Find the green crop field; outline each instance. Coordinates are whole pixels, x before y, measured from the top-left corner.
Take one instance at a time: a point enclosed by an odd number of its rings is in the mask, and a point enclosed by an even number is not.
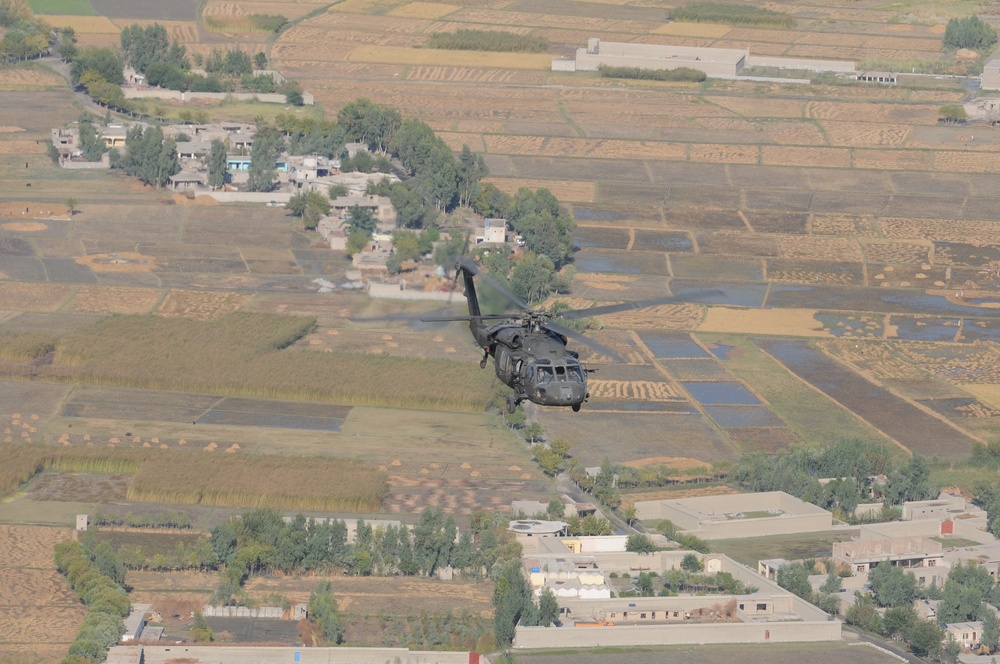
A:
[[[28,4],[32,11],[37,14],[67,15],[86,16],[93,16],[97,14],[91,6],[88,0],[28,0]]]

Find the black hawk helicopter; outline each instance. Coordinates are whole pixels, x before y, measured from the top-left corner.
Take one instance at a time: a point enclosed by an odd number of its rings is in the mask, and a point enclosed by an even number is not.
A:
[[[419,318],[422,322],[467,321],[476,343],[485,351],[479,367],[485,370],[489,358],[493,357],[496,376],[515,392],[506,399],[506,410],[511,414],[521,402],[527,400],[540,405],[570,407],[576,413],[590,396],[587,387],[587,374],[596,370],[585,368],[579,359],[579,354],[567,347],[569,339],[578,341],[615,361],[623,361],[614,351],[553,320],[556,315],[568,320],[691,300],[700,295],[722,295],[718,290],[704,290],[686,294],[683,298],[675,296],[564,311],[557,314],[533,309],[485,273],[480,273],[477,265],[469,259],[460,259],[456,267],[455,281],[462,277],[469,310],[469,316],[431,317]],[[474,277],[478,276],[520,309],[521,313],[505,314],[481,314]]]

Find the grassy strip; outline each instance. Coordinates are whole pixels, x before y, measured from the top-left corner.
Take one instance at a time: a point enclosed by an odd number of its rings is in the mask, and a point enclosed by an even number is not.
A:
[[[428,48],[452,50],[466,50],[500,52],[544,53],[548,50],[549,44],[545,38],[537,36],[523,35],[501,31],[460,29],[452,33],[436,33],[431,35],[426,44]]]
[[[377,510],[388,493],[386,474],[355,460],[308,457],[209,453],[203,454],[190,451],[137,448],[85,447],[54,447],[36,444],[9,444],[0,447],[0,492],[9,493],[45,468],[67,471],[134,475],[128,490],[128,498],[133,501],[249,507],[269,507],[306,510],[366,511]]]
[[[707,77],[705,73],[691,68],[681,67],[674,69],[648,69],[636,67],[613,67],[602,65],[599,70],[602,78],[611,78],[666,81],[683,82],[703,82]]]
[[[27,332],[23,333],[0,333],[0,359],[17,361],[32,360],[42,357],[55,350],[56,338],[50,335],[40,333]]]
[[[748,383],[753,390],[766,400],[773,411],[780,417],[807,442],[824,446],[855,438],[868,442],[892,443],[873,427],[860,421],[821,393],[804,385],[802,380],[793,375],[744,337],[736,335],[698,333],[698,338],[705,343],[718,343],[734,347],[721,362],[723,366]]]
[[[287,18],[281,15],[250,14],[237,17],[226,17],[206,16],[204,20],[206,27],[217,32],[263,33],[278,33],[288,22]]]
[[[787,13],[750,6],[704,2],[695,2],[673,9],[668,16],[668,20],[684,22],[725,24],[730,25],[774,27],[781,28],[793,28],[796,24],[794,17]]]
[[[479,411],[488,399],[491,379],[472,362],[403,358],[342,352],[322,353],[306,348],[288,348],[314,328],[314,320],[300,317],[240,312],[206,321],[148,316],[115,316],[63,338],[58,345],[57,362],[75,365],[74,378],[90,384],[189,391],[203,391],[232,395],[336,402],[357,405],[382,405],[400,407],[438,407]]]

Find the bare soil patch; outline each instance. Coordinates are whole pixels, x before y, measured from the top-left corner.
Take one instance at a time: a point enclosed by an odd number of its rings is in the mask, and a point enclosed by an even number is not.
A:
[[[40,232],[48,229],[48,225],[42,222],[33,222],[8,222],[0,225],[0,228],[5,230],[17,232]]]
[[[50,202],[22,201],[0,203],[0,218],[48,219],[59,220],[70,220],[68,208],[61,204],[54,204]],[[4,223],[4,229],[17,231],[26,230],[30,232],[44,230],[48,227],[43,224],[41,228],[34,226],[30,226],[26,229],[18,227],[9,227]]]
[[[156,268],[155,258],[138,253],[125,251],[111,253],[93,254],[76,258],[76,263],[87,267],[96,272],[107,273],[120,273],[149,272]]]

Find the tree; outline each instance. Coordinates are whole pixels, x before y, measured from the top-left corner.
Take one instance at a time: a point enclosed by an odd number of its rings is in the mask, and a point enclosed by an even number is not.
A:
[[[350,256],[360,252],[364,250],[368,243],[370,235],[364,231],[359,229],[353,229],[349,231],[345,246],[345,252]]]
[[[459,206],[465,207],[471,205],[471,201],[478,192],[480,180],[490,173],[482,156],[472,152],[468,145],[464,144],[458,160],[457,181]]]
[[[801,562],[796,562],[781,566],[778,570],[776,576],[776,580],[779,586],[804,599],[809,598],[812,593],[812,589],[808,579],[809,572]]]
[[[908,641],[912,652],[919,657],[925,657],[938,653],[941,648],[945,635],[944,630],[934,623],[926,620],[917,620],[910,630]]]
[[[856,603],[849,608],[844,616],[847,623],[873,633],[881,633],[881,617],[873,605],[869,603]]]
[[[70,216],[74,215],[77,210],[78,200],[73,197],[68,197],[65,202],[65,204],[68,209]]]
[[[842,580],[835,572],[830,571],[825,582],[820,588],[820,592],[830,594],[839,593],[842,587]]]
[[[681,569],[687,572],[692,573],[700,572],[703,568],[702,562],[696,554],[692,553],[688,553],[683,558],[681,562]]]
[[[208,185],[214,189],[220,189],[225,185],[227,172],[227,157],[225,143],[219,139],[214,139],[211,144],[211,148],[208,160]]]
[[[100,160],[103,154],[107,149],[103,140],[98,135],[89,115],[85,119],[81,119],[79,126],[79,137],[78,144],[85,160],[93,162]]]
[[[659,551],[659,549],[647,535],[641,534],[632,534],[628,536],[626,543],[626,551],[642,554],[647,554]],[[692,556],[695,554],[687,554]]]
[[[962,19],[956,18],[950,19],[947,25],[943,42],[944,48],[957,49],[965,48],[984,51],[989,49],[999,40],[996,31],[988,24],[982,21],[976,14]]]
[[[276,163],[278,155],[283,145],[283,139],[276,128],[268,126],[258,127],[251,151],[251,162],[249,167],[248,190],[256,192],[268,192],[273,190],[277,176]]]
[[[558,620],[559,612],[559,608],[557,600],[551,589],[544,587],[539,596],[539,606],[537,614],[537,620],[538,626],[549,627]]]
[[[968,117],[964,107],[960,104],[948,104],[941,107],[938,112],[938,117],[946,123],[951,124],[964,122]]]
[[[377,220],[370,208],[354,205],[349,209],[347,217],[347,225],[354,231],[361,231],[365,233],[367,237],[371,237],[377,226]]]
[[[467,238],[462,234],[456,231],[451,231],[449,239],[439,242],[434,248],[433,255],[434,263],[449,270],[454,268],[460,256],[464,254],[465,249],[467,245]]]
[[[868,579],[877,604],[886,607],[896,607],[910,605],[914,598],[916,591],[916,579],[913,573],[887,563],[883,563],[876,566],[869,571]]]
[[[991,653],[995,653],[1000,643],[1000,621],[995,610],[991,607],[984,607],[981,612],[983,625],[980,642],[980,644],[988,648]]]
[[[421,254],[419,243],[419,237],[415,232],[411,231],[397,229],[392,235],[393,241],[393,249],[394,255],[398,255],[401,260],[415,260],[420,258]]]
[[[329,186],[327,192],[328,197],[332,200],[336,198],[348,196],[350,192],[346,184],[336,183]]]
[[[634,503],[631,503],[623,507],[622,511],[622,515],[625,520],[630,527],[637,519],[637,510]]]
[[[268,64],[268,60],[267,55],[262,51],[258,51],[253,57],[254,65],[257,70],[263,70],[267,68]]]
[[[559,471],[561,467],[563,459],[544,445],[540,444],[536,444],[531,447],[531,450],[545,474],[553,478]]]
[[[295,106],[303,106],[305,102],[302,92],[298,90],[293,89],[288,91],[285,95],[286,99],[286,103]]]
[[[547,256],[528,252],[515,265],[511,275],[512,292],[529,305],[542,300],[549,294],[552,276],[555,268],[551,259]]]
[[[493,598],[494,614],[494,629],[497,642],[503,647],[507,647],[512,643],[517,625],[526,612],[533,612],[534,607],[531,598],[531,588],[522,571],[520,561],[515,559],[503,563],[500,573],[495,585]]]
[[[191,632],[192,636],[196,642],[210,642],[214,640],[214,634],[200,610],[196,609],[194,612],[194,622],[191,628]]]
[[[311,207],[321,215],[327,215],[331,208],[329,199],[321,193],[317,191],[311,191],[297,193],[291,197],[286,205],[286,210],[294,216],[303,217]]]
[[[338,606],[333,591],[332,583],[324,580],[310,595],[308,610],[312,620],[325,636],[328,642],[335,645],[341,643],[343,639],[343,631]]]
[[[893,606],[886,610],[881,622],[881,633],[888,638],[898,638],[902,640],[908,640],[911,631],[917,622],[922,622],[917,615],[912,605]]]

